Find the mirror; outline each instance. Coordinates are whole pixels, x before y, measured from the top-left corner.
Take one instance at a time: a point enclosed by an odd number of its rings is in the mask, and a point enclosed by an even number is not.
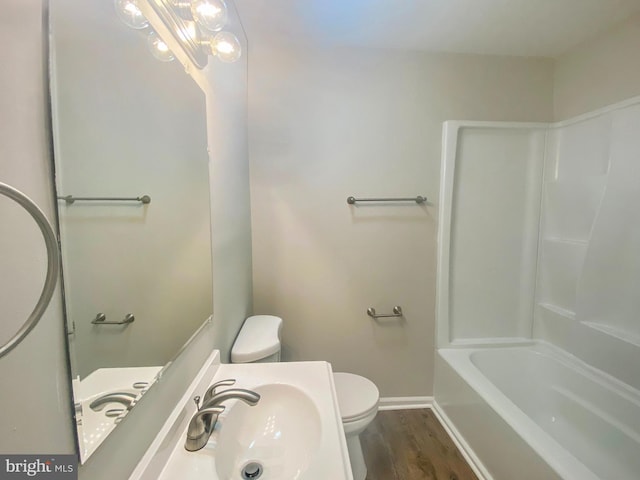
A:
[[[85,461],[135,403],[135,399],[153,383],[156,376],[212,312],[209,179],[204,94],[177,62],[159,62],[147,48],[149,29],[133,30],[119,20],[111,0],[61,0],[51,3],[52,100],[55,161],[55,173],[62,258],[65,311],[68,330],[81,460]]]

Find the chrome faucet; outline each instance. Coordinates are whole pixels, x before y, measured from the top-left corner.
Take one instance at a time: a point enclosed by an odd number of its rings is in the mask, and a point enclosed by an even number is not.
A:
[[[239,399],[251,406],[255,406],[260,399],[260,395],[249,390],[243,389],[230,389],[217,393],[215,391],[217,387],[224,386],[233,385],[236,380],[225,380],[212,385],[205,394],[205,399],[201,404],[199,395],[194,398],[197,408],[196,412],[190,421],[187,431],[187,438],[185,444],[185,449],[189,451],[196,451],[201,449],[205,446],[213,431],[219,415],[226,409],[221,403],[231,399]]]

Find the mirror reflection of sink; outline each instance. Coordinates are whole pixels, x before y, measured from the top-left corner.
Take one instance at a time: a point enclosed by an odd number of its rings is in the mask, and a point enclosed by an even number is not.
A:
[[[74,379],[74,392],[78,417],[77,431],[79,436],[80,456],[82,462],[86,461],[91,454],[98,448],[128,411],[124,404],[117,402],[109,402],[92,409],[91,404],[105,395],[120,393],[129,396],[137,401],[154,380],[161,367],[124,367],[120,368],[105,368],[97,369],[83,379]],[[116,415],[110,414],[120,412]]]
[[[242,479],[242,469],[252,463],[262,467],[262,479],[297,480],[305,472],[318,449],[322,435],[320,414],[312,399],[300,389],[286,384],[268,384],[251,389],[262,396],[257,406],[251,407],[242,402],[236,402],[220,417],[215,436],[216,470],[219,477],[225,479]]]

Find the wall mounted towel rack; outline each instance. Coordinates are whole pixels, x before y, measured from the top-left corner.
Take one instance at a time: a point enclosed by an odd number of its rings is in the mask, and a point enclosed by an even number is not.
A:
[[[103,313],[98,313],[95,318],[91,322],[91,324],[98,325],[126,325],[134,322],[135,318],[133,314],[129,313],[125,315],[124,319],[120,321],[106,321],[106,315]]]
[[[54,292],[59,275],[60,257],[56,235],[51,225],[44,214],[35,203],[25,194],[9,185],[0,182],[0,194],[12,199],[26,210],[38,225],[45,242],[47,254],[47,268],[45,282],[40,296],[33,311],[15,334],[4,344],[0,346],[0,357],[5,356],[22,341],[37,324],[48,306]]]
[[[57,196],[58,200],[63,200],[69,205],[70,205],[77,201],[112,201],[116,202],[127,201],[134,201],[139,202],[143,204],[147,204],[151,203],[151,197],[148,195],[144,195],[136,197],[77,197],[70,195],[65,196]]]
[[[347,199],[347,203],[350,205],[363,202],[414,202],[417,204],[423,204],[427,202],[427,198],[423,196],[412,197],[408,198],[356,198],[350,195]]]
[[[375,309],[371,307],[367,309],[367,314],[374,319],[381,318],[399,317],[403,316],[403,312],[401,307],[399,306],[394,306],[392,312],[394,313],[390,314],[377,314]]]

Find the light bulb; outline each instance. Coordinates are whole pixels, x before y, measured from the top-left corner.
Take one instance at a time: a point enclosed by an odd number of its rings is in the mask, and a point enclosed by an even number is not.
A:
[[[191,4],[191,12],[194,19],[204,28],[212,32],[218,32],[226,25],[228,18],[228,11],[226,3],[222,0],[194,0]]]
[[[174,60],[175,58],[168,46],[157,34],[155,31],[151,31],[147,38],[147,43],[150,50],[153,56],[157,59],[164,62],[169,62]]]
[[[217,56],[221,61],[229,63],[237,61],[240,57],[242,53],[241,45],[237,37],[233,34],[229,32],[219,32],[210,42],[211,53]]]
[[[120,20],[128,26],[135,29],[144,29],[150,24],[138,6],[137,0],[114,0],[115,11]]]
[[[197,26],[195,22],[184,20],[184,28],[180,28],[177,33],[181,41],[186,42],[199,43],[200,39],[200,33]]]

